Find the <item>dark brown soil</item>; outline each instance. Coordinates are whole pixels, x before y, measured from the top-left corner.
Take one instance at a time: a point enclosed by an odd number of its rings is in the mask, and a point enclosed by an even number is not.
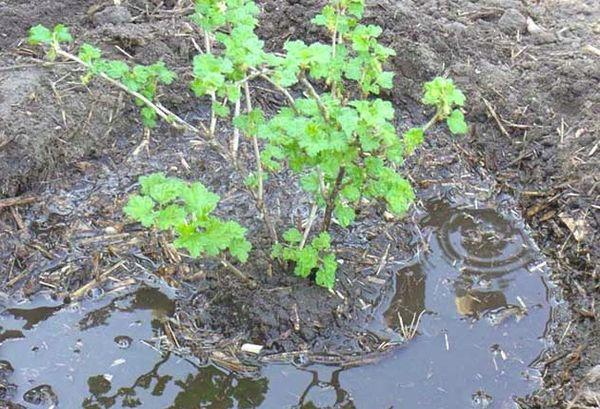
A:
[[[37,199],[33,205],[0,208],[0,275],[5,291],[31,293],[46,286],[67,295],[114,266],[115,279],[155,272],[182,288],[180,342],[200,349],[225,344],[232,336],[263,343],[278,353],[308,347],[319,352],[333,347],[340,352],[369,351],[386,341],[387,334],[369,334],[360,329],[369,312],[363,305],[376,304],[388,284],[365,279],[377,268],[389,242],[388,260],[407,260],[421,240],[411,223],[378,223],[382,209],[366,209],[351,232],[336,231],[343,266],[336,294],[330,294],[280,271],[271,272],[259,251],[249,271],[261,284],[258,291],[247,290],[214,263],[180,260],[163,240],[124,223],[120,208],[138,176],[158,169],[190,179],[199,178],[225,198],[219,211],[243,222],[260,241],[264,234],[248,197],[230,168],[212,150],[192,148],[193,135],[180,135],[164,127],[153,132],[148,151],[136,149],[144,137],[128,98],[98,83],[82,87],[70,65],[43,66],[39,55],[22,41],[28,27],[37,23],[70,22],[77,37],[97,43],[107,52],[144,63],[161,58],[183,75],[180,88],[166,93],[162,103],[191,119],[205,116],[202,106],[195,109],[185,85],[185,69],[194,51],[182,18],[188,11],[187,1],[157,2],[140,0],[124,2],[128,15],[110,9],[110,2],[82,1],[52,1],[0,3],[0,199],[20,195]],[[431,137],[422,152],[407,165],[414,181],[428,194],[475,192],[486,199],[513,196],[547,257],[564,300],[568,302],[568,314],[558,314],[549,331],[555,345],[544,354],[544,388],[524,401],[525,408],[563,408],[579,398],[578,407],[595,407],[586,391],[595,389],[588,374],[600,361],[598,234],[599,229],[600,83],[600,5],[594,0],[539,2],[504,0],[466,1],[428,1],[372,2],[367,19],[384,27],[384,40],[398,52],[393,62],[397,84],[388,97],[397,105],[402,128],[423,121],[426,115],[419,101],[423,82],[443,73],[453,77],[469,97],[467,117],[473,129],[468,137],[452,139],[441,130]],[[309,24],[321,1],[263,0],[262,34],[273,48],[288,38],[319,39],[320,33]],[[273,179],[268,186],[270,205],[285,216],[306,217],[309,208],[296,188],[282,194],[283,179]],[[266,106],[278,102],[267,96],[260,99]]]

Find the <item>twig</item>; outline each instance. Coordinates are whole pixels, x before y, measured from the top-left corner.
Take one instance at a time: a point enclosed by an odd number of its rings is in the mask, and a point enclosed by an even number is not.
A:
[[[215,91],[210,91],[211,103],[211,116],[209,130],[209,136],[211,139],[215,137],[216,128],[217,124],[217,118],[215,110],[215,106],[217,103],[217,97]],[[205,48],[206,54],[212,54],[212,48],[210,34],[208,30],[204,30],[204,34]]]
[[[382,270],[387,262],[387,260],[389,252],[391,245],[389,242],[388,244],[383,255],[381,259],[377,270],[375,276],[379,275]]]
[[[240,270],[229,262],[225,257],[221,257],[221,263],[239,278],[246,282],[251,288],[256,288],[257,284],[253,280]]]
[[[234,127],[234,132],[233,139],[231,145],[231,150],[232,156],[234,161],[237,161],[237,157],[239,148],[240,135],[240,131],[238,127]],[[241,112],[241,100],[239,99],[235,102],[234,115],[234,119],[239,117]]]
[[[105,272],[96,279],[93,280],[88,283],[72,293],[71,297],[74,301],[82,297],[92,288],[103,281],[112,273],[125,264],[126,260],[122,260],[111,267]]]
[[[329,114],[319,95],[314,88],[310,82],[305,77],[303,72],[300,77],[300,80],[307,90],[310,96],[316,101],[320,111],[325,121],[329,121]]]
[[[135,91],[131,90],[118,81],[111,78],[107,75],[100,72],[99,76],[113,85],[138,99],[154,111],[168,123],[172,124],[175,128],[188,130],[195,133],[201,133],[208,134],[209,132],[205,125],[201,123],[202,131],[190,124],[166,108],[159,106],[151,101],[143,95]],[[56,50],[57,54],[65,58],[78,63],[88,68],[91,66],[76,56],[57,47]]]
[[[10,207],[24,205],[33,203],[38,201],[40,199],[36,197],[26,197],[20,196],[18,197],[4,199],[0,199],[0,210]]]
[[[318,207],[316,204],[313,204],[311,210],[308,220],[308,223],[304,231],[303,238],[300,244],[299,248],[302,249],[304,248],[315,220],[317,215]]]
[[[284,88],[278,84],[267,75],[263,73],[258,72],[260,71],[253,70],[254,73],[260,73],[259,74],[258,76],[263,79],[270,83],[275,89],[285,96],[288,101],[288,103],[293,110],[297,113],[297,109],[295,107],[295,100],[291,94]]]
[[[492,106],[486,99],[482,97],[482,99],[490,112],[490,113],[497,123],[499,127],[502,132],[506,137],[510,138],[510,135],[506,129],[503,125],[500,119],[500,118]]]
[[[327,201],[327,205],[324,218],[323,223],[321,230],[323,232],[327,232],[330,227],[332,215],[337,197],[341,188],[342,183],[346,173],[345,167],[341,167],[338,173],[332,192]]]
[[[272,222],[264,200],[264,177],[260,151],[257,135],[254,134],[249,136],[251,136],[256,164],[258,184],[256,195],[257,206],[262,215],[268,231],[271,238],[274,243],[278,243],[278,239],[276,231]],[[246,109],[249,114],[253,110],[249,85],[245,81],[244,86],[246,105]]]

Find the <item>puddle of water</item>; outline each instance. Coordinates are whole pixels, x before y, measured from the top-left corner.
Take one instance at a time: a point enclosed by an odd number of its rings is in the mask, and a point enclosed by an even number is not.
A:
[[[432,203],[423,234],[432,233],[429,241],[430,251],[420,257],[419,262],[398,271],[395,278],[396,293],[386,302],[376,329],[392,328],[399,331],[399,316],[406,325],[424,310],[418,337],[377,364],[347,370],[319,365],[302,368],[285,365],[265,366],[257,379],[242,378],[212,366],[199,367],[174,355],[160,355],[153,347],[162,335],[161,319],[173,313],[174,303],[157,289],[143,287],[131,294],[117,296],[108,294],[73,306],[64,306],[42,296],[25,305],[12,305],[0,315],[0,378],[6,378],[9,384],[0,388],[0,399],[6,398],[27,408],[72,407],[97,408],[140,407],[159,408],[383,408],[513,408],[512,397],[530,392],[538,383],[526,378],[536,373],[527,368],[543,349],[542,338],[550,313],[546,287],[539,274],[528,271],[527,266],[537,257],[524,232],[492,210],[457,210],[440,203]]]
[[[384,319],[386,325],[400,332],[400,320],[407,326],[425,310],[419,326],[420,334],[390,359],[377,366],[354,369],[341,378],[343,382],[354,373],[354,377],[367,376],[373,380],[373,395],[380,396],[391,390],[398,391],[395,400],[385,397],[378,400],[382,406],[396,404],[400,407],[417,408],[466,408],[471,407],[514,408],[512,397],[526,395],[538,385],[537,372],[529,368],[544,348],[543,336],[551,314],[547,288],[539,272],[531,272],[528,268],[537,258],[535,246],[518,226],[493,210],[454,209],[441,202],[430,203],[423,233],[429,236],[429,251],[421,255],[418,262],[397,272],[395,293],[385,308]],[[364,399],[359,407],[368,404]]]

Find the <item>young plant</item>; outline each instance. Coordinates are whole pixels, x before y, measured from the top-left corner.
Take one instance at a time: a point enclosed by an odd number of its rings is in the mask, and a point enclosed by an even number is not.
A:
[[[283,53],[269,53],[264,50],[264,43],[256,34],[258,8],[253,0],[195,0],[195,11],[191,19],[202,30],[203,46],[193,41],[199,53],[193,60],[191,89],[197,97],[209,99],[211,106],[209,125],[199,124],[210,146],[217,147],[245,179],[273,243],[273,258],[294,263],[294,273],[302,277],[315,277],[317,284],[331,289],[334,285],[337,265],[329,233],[333,219],[344,229],[353,223],[360,206],[375,201],[382,201],[389,211],[401,217],[416,198],[411,182],[399,171],[406,156],[412,154],[424,142],[425,132],[443,120],[453,134],[467,133],[468,128],[461,110],[466,98],[450,79],[436,78],[425,85],[423,103],[436,109],[428,124],[408,130],[399,138],[394,107],[380,95],[382,91],[393,89],[394,73],[385,70],[386,62],[396,51],[378,42],[383,30],[379,26],[361,24],[366,0],[330,0],[312,22],[328,31],[330,42],[307,44],[297,40],[286,42]],[[160,63],[147,67],[130,67],[121,62],[102,59],[99,50],[89,45],[82,46],[78,57],[61,49],[61,43],[73,41],[66,27],[59,25],[52,31],[38,25],[30,30],[30,42],[49,46],[48,56],[54,59],[58,55],[84,65],[88,70],[85,80],[97,75],[130,93],[142,108],[142,118],[148,126],[154,125],[158,115],[172,124],[197,133],[202,132],[155,102],[158,83],[169,84],[175,76]],[[175,230],[179,236],[175,245],[187,248],[192,255],[214,255],[225,250],[242,261],[247,257],[247,244],[240,229],[229,226],[225,236],[209,234],[213,225],[196,224],[198,215],[191,212],[193,204],[182,181],[162,177],[160,186],[176,186],[166,202],[161,202],[144,186],[150,182],[144,179],[141,196],[133,197],[125,212],[146,225]],[[301,185],[311,198],[312,210],[303,232],[293,229],[286,231],[281,244],[265,200],[265,184],[268,174],[290,169],[299,176]],[[253,106],[251,83],[257,79],[267,82],[286,99],[287,105],[270,118],[261,110]],[[249,140],[255,163],[255,171],[248,172],[238,156],[241,134]],[[230,120],[233,127],[233,135],[226,148],[216,136],[219,118]],[[310,232],[321,213],[322,221],[318,234]],[[168,224],[171,216],[186,220],[184,224]],[[204,193],[192,198],[200,203],[211,195]],[[231,242],[226,238],[234,232],[235,241]]]
[[[121,60],[109,60],[102,58],[101,50],[89,44],[85,43],[80,47],[78,55],[71,54],[63,49],[60,45],[69,43],[73,41],[68,27],[58,23],[52,31],[41,25],[34,26],[29,31],[29,43],[33,45],[42,45],[47,48],[47,59],[54,60],[59,56],[78,63],[87,69],[86,74],[81,77],[83,83],[87,84],[96,76],[101,77],[134,96],[136,105],[140,107],[141,121],[147,128],[154,128],[157,124],[158,115],[171,123],[184,122],[164,108],[159,106],[157,102],[157,93],[159,84],[170,85],[176,78],[176,74],[168,69],[162,61],[148,66],[138,65],[131,67]]]
[[[335,282],[335,275],[337,268],[337,262],[334,254],[330,251],[331,247],[331,238],[328,233],[322,232],[307,245],[302,244],[304,240],[302,233],[293,227],[282,236],[286,244],[277,243],[273,246],[272,257],[295,263],[294,274],[305,279],[313,274],[318,285],[329,289],[333,289]]]
[[[187,250],[191,256],[195,258],[208,256],[213,257],[220,257],[224,264],[243,279],[248,280],[247,276],[232,266],[227,260],[224,254],[226,252],[240,262],[246,262],[252,245],[245,239],[246,229],[232,221],[224,221],[212,215],[220,200],[219,196],[211,192],[200,182],[187,183],[177,178],[169,178],[160,173],[139,177],[140,195],[131,196],[124,210],[125,214],[145,227],[174,233],[176,238],[174,244],[176,248]]]

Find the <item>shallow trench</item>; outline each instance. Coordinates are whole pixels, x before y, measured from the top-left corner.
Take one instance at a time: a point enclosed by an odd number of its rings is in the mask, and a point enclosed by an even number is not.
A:
[[[7,300],[0,322],[0,399],[25,407],[68,407],[103,408],[119,407],[226,408],[338,407],[342,408],[513,408],[515,397],[524,396],[541,385],[535,361],[546,346],[545,335],[554,303],[546,282],[545,263],[522,223],[512,215],[502,215],[491,209],[450,205],[442,201],[428,201],[421,234],[426,249],[407,265],[395,264],[394,285],[384,299],[369,326],[371,330],[393,333],[405,343],[372,364],[349,368],[330,365],[306,364],[301,355],[287,363],[263,365],[255,376],[238,375],[213,364],[164,352],[165,335],[162,323],[174,312],[177,293],[165,285],[141,284],[134,292],[117,289],[106,293],[94,293],[79,303],[63,304],[42,293],[29,300]]]

